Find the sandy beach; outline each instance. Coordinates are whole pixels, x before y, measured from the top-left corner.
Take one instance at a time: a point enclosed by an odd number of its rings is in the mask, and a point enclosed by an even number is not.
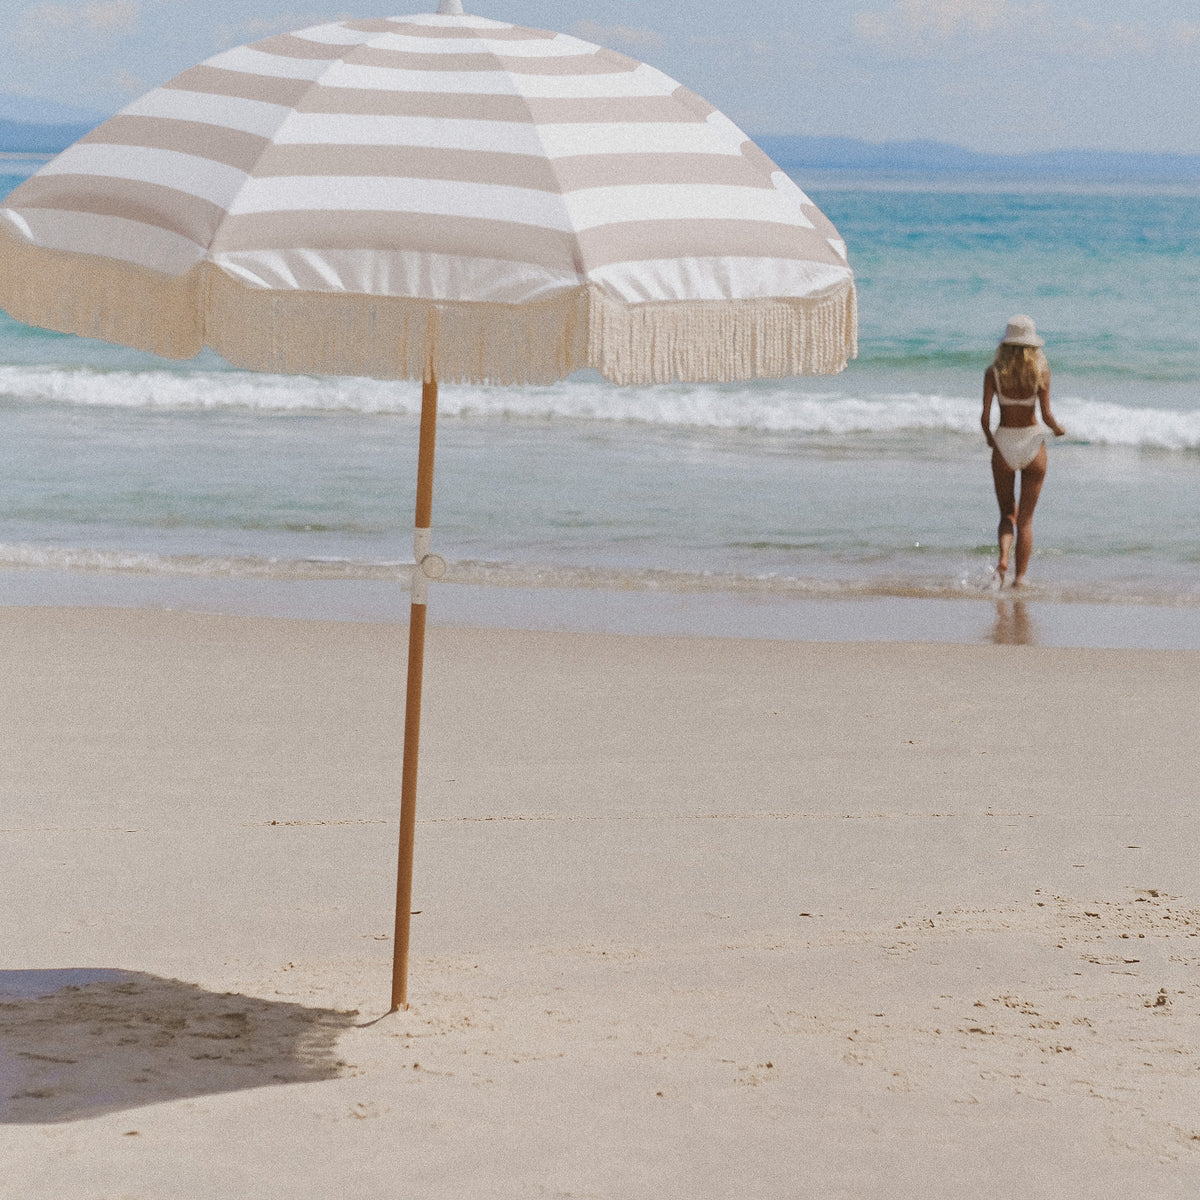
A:
[[[405,626],[108,609],[1,608],[0,876],[4,917],[0,975],[0,1195],[77,1200],[223,1197],[616,1198],[1193,1197],[1200,1166],[1200,905],[1195,798],[1199,652],[622,636],[430,627],[409,1012],[386,1017],[403,696]]]

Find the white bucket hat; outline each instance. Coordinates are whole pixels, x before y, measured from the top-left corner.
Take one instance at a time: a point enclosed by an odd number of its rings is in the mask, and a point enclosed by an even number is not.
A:
[[[1040,347],[1044,346],[1044,340],[1036,334],[1035,324],[1032,318],[1025,315],[1015,315],[1009,319],[1001,344],[1007,344]]]

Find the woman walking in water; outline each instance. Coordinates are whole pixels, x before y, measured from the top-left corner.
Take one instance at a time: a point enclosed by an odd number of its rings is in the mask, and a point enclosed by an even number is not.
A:
[[[1016,541],[1015,586],[1023,586],[1032,551],[1032,518],[1047,471],[1046,429],[1037,422],[1036,409],[1040,406],[1042,421],[1058,437],[1066,432],[1053,416],[1050,407],[1050,370],[1032,319],[1021,314],[1011,318],[993,361],[985,374],[981,423],[988,443],[992,450],[992,471],[1000,513],[998,533],[999,555],[996,571],[1001,587],[1008,571],[1014,536]],[[993,397],[999,406],[999,425],[992,431],[990,419]],[[1016,491],[1016,473],[1021,472],[1019,504]]]

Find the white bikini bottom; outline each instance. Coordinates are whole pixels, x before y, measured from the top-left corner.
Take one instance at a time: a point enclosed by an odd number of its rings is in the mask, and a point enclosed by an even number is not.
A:
[[[1005,463],[1014,471],[1021,470],[1031,464],[1046,441],[1046,433],[1043,427],[1036,425],[1027,427],[1012,427],[1000,426],[993,430],[994,443]]]

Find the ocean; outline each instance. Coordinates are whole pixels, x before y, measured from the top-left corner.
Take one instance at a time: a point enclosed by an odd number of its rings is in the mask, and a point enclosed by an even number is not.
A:
[[[790,636],[848,629],[828,613],[888,611],[888,636],[940,636],[941,612],[970,613],[983,641],[1031,619],[999,607],[992,574],[997,513],[979,417],[982,377],[1008,316],[1022,311],[1036,318],[1053,370],[1053,408],[1068,435],[1051,446],[1026,600],[1045,629],[1061,630],[1086,611],[1102,622],[1171,623],[1165,644],[1200,644],[1200,189],[1177,186],[1012,184],[805,174],[796,177],[845,236],[860,288],[860,357],[841,375],[732,385],[617,388],[587,374],[535,388],[441,387],[434,511],[435,548],[452,563],[446,586],[435,588],[430,615],[473,620],[469,596],[502,620],[531,622],[535,608],[593,627],[643,628],[649,604],[677,617],[654,628]],[[233,370],[214,355],[176,364],[114,346],[25,327],[0,314],[0,602],[119,600],[374,618],[403,615],[411,538],[419,385],[364,380],[259,375]],[[20,178],[0,176],[5,195]]]

